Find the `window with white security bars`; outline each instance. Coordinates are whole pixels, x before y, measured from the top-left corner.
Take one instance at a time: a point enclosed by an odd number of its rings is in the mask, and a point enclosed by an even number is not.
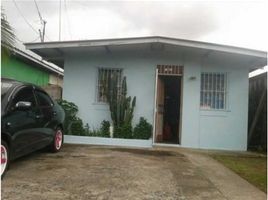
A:
[[[97,101],[100,102],[106,103],[108,102],[107,95],[109,89],[110,91],[110,86],[111,80],[115,79],[118,92],[118,95],[121,88],[122,70],[123,69],[107,68],[99,68],[98,70],[98,74],[97,93]]]
[[[201,84],[200,103],[200,107],[201,109],[210,110],[222,110],[226,109],[226,96],[227,90],[226,92],[227,86],[227,74],[225,73],[202,73],[201,76]]]

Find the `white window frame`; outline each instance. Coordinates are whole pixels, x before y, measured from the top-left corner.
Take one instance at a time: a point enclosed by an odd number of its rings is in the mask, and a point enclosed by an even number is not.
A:
[[[103,71],[102,74],[105,70],[106,74],[103,76],[107,76],[104,78],[108,78],[109,77],[111,72],[115,72],[119,73],[120,77],[119,76],[119,80],[117,84],[118,90],[122,89],[121,88],[121,83],[123,76],[123,69],[119,68],[112,68],[98,67],[97,71],[97,75],[96,92],[96,99],[97,103],[101,103],[105,104],[107,103],[107,99],[101,98],[100,95],[101,80],[100,79],[100,72]],[[108,85],[108,82],[107,83]]]
[[[227,92],[228,94],[227,88],[228,90],[227,83],[227,73],[223,72],[201,72],[200,81],[200,108],[201,110],[214,111],[223,111],[227,110]],[[222,96],[223,106],[220,105],[220,96]],[[223,80],[221,77],[218,81],[218,76],[223,76]],[[223,81],[223,87],[222,84],[222,79]],[[204,79],[201,78],[204,76]],[[204,80],[203,84],[202,80]],[[209,97],[209,98],[206,97],[210,96]]]

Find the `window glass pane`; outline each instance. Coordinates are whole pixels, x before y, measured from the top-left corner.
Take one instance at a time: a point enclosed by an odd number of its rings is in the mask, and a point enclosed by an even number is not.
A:
[[[49,96],[46,94],[40,91],[35,91],[36,96],[38,101],[39,106],[44,107],[49,107],[53,105],[53,103]]]
[[[209,84],[208,82],[209,86],[209,91],[212,91],[212,74],[210,72],[209,77]]]
[[[225,87],[224,80],[224,74],[221,74],[221,91],[224,91]]]
[[[25,88],[21,90],[16,94],[16,95],[12,102],[12,109],[14,109],[17,102],[18,103],[20,101],[31,102],[31,103],[33,107],[36,106],[36,102],[33,94],[32,88]]]
[[[212,90],[215,91],[216,91],[217,79],[217,75],[216,77],[214,73],[213,78],[213,86]]]
[[[214,89],[213,93],[212,97],[213,95],[212,100],[212,108],[215,109],[216,107],[216,103],[215,105],[216,101],[216,93]]]
[[[101,68],[99,69],[98,82],[98,89],[97,87],[98,93],[98,101],[101,102],[106,102],[108,101],[107,97],[107,93],[110,93],[112,88],[111,85],[111,81],[114,80],[115,80],[116,84],[115,87],[117,87],[117,93],[118,95],[120,90],[121,84],[121,80],[122,70],[120,69],[107,69]]]
[[[223,73],[202,73],[201,76],[201,84],[200,90],[201,88],[200,95],[200,107],[204,109],[225,109],[225,105],[226,85],[226,75]]]

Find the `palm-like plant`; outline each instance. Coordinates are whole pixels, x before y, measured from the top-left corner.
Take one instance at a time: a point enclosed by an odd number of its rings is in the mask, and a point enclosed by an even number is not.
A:
[[[4,14],[4,10],[1,6],[1,44],[2,56],[5,55],[9,55],[10,49],[11,51],[14,47],[15,39],[15,35],[13,29],[10,25],[6,18],[6,15]]]

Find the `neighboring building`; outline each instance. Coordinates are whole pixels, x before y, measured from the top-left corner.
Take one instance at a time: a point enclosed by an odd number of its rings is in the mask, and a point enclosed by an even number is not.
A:
[[[140,117],[144,117],[154,126],[153,137],[153,144],[173,144],[187,147],[213,149],[247,150],[248,98],[248,75],[249,71],[266,65],[266,52],[201,42],[162,37],[144,37],[136,38],[57,42],[35,43],[27,43],[26,47],[46,59],[65,69],[63,92],[63,98],[73,102],[78,105],[80,118],[91,127],[97,128],[103,119],[110,120],[109,110],[103,90],[103,85],[112,75],[127,76],[128,96],[136,96],[137,100],[134,113],[133,126],[137,123]],[[171,135],[166,134],[168,127]]]
[[[50,64],[40,59],[36,56],[34,56],[32,52],[28,52],[15,48],[10,52],[10,56],[6,57],[1,60],[1,77],[9,78],[14,79],[20,81],[32,83],[43,87],[49,91],[51,87],[57,88],[57,95],[54,91],[53,95],[54,94],[58,96],[61,95],[61,90],[63,83],[63,70],[58,69],[54,67]],[[55,97],[58,98],[60,97]]]
[[[249,81],[249,121],[248,126],[249,130],[248,141],[248,147],[252,149],[260,149],[266,152],[267,148],[267,72],[255,76],[250,78]]]

